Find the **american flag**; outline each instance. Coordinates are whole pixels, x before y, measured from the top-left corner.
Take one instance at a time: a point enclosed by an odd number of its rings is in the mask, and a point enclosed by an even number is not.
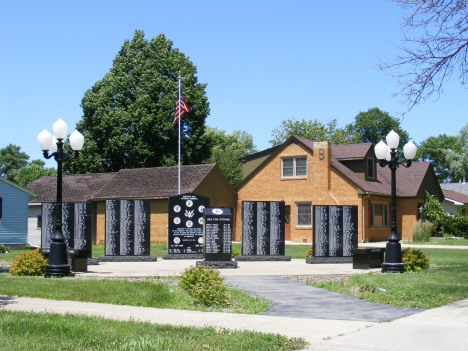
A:
[[[186,112],[190,112],[190,110],[185,100],[182,96],[182,94],[179,95],[176,104],[175,117],[173,123],[176,123],[178,120],[180,115],[181,118]],[[179,110],[180,108],[180,112],[179,114]]]

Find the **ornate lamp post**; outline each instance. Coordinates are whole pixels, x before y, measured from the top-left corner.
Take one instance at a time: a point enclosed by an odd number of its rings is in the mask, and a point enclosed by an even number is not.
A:
[[[405,272],[405,266],[402,262],[401,245],[396,231],[397,227],[396,222],[396,169],[401,165],[407,168],[411,166],[412,160],[415,157],[417,149],[416,145],[412,142],[408,142],[403,149],[404,155],[407,161],[406,163],[397,160],[396,150],[399,144],[399,135],[392,130],[386,137],[387,145],[381,140],[375,147],[375,153],[381,167],[384,167],[388,165],[391,170],[391,223],[390,225],[391,231],[390,235],[387,239],[385,261],[382,265],[382,272],[397,273],[401,273]]]
[[[75,152],[75,156],[69,155],[63,151],[63,141],[67,133],[67,125],[60,118],[53,126],[54,137],[45,129],[38,135],[37,140],[45,158],[48,159],[54,157],[57,163],[57,202],[56,200],[57,212],[55,230],[51,237],[50,251],[49,256],[49,261],[45,268],[45,277],[61,277],[70,276],[70,266],[68,262],[67,246],[65,240],[62,230],[62,163],[65,157],[77,158],[84,142],[84,138],[82,134],[75,130],[69,137],[69,142],[71,147]],[[52,153],[49,155],[49,149],[52,149]]]

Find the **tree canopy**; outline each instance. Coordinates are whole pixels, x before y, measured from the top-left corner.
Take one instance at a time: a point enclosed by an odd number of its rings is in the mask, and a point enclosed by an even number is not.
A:
[[[0,150],[0,176],[12,181],[13,179],[12,174],[11,176],[11,171],[20,169],[21,167],[26,166],[28,161],[29,157],[26,153],[20,151],[21,147],[11,144],[10,144]]]
[[[388,133],[393,130],[400,135],[400,148],[409,141],[409,134],[401,128],[399,119],[391,116],[386,112],[384,112],[377,108],[372,108],[365,112],[361,112],[355,117],[355,121],[346,127],[347,131],[351,136],[352,142],[357,143],[371,143],[376,144],[381,140],[385,141]]]
[[[468,123],[460,130],[459,134],[456,138],[458,146],[447,151],[447,155],[446,157],[447,161],[450,165],[450,174],[452,182],[456,182],[464,178],[468,177]]]
[[[388,71],[392,77],[396,79],[401,89],[394,95],[401,95],[409,111],[417,104],[426,100],[434,94],[439,97],[443,90],[443,84],[455,74],[464,86],[468,81],[468,2],[457,0],[392,0],[400,6],[408,10],[408,14],[403,19],[403,29],[406,33],[399,48],[399,52],[393,60],[382,60],[378,66],[382,70]]]
[[[173,42],[161,34],[149,41],[145,39],[143,31],[136,30],[131,41],[126,40],[113,61],[113,65],[107,74],[86,91],[82,100],[83,116],[75,128],[85,136],[85,142],[79,158],[64,161],[64,169],[70,173],[86,173],[116,171],[126,168],[133,168],[167,166],[177,164],[178,144],[178,127],[173,122],[178,91],[178,74],[185,78],[181,82],[182,94],[190,108],[190,112],[186,113],[181,120],[181,163],[186,164],[200,163],[207,158],[208,142],[205,135],[205,120],[209,112],[209,106],[205,91],[206,84],[198,83],[195,66],[183,53],[173,47]]]
[[[57,170],[53,168],[44,168],[45,162],[39,159],[28,162],[30,157],[24,152],[21,152],[21,147],[12,144],[0,149],[0,175],[5,178],[16,183],[21,186],[24,186],[43,176],[52,176],[57,174]]]
[[[311,140],[320,141],[329,141],[333,144],[342,144],[349,143],[349,134],[343,129],[337,128],[337,121],[335,119],[325,124],[317,120],[311,120],[307,121],[303,119],[299,121],[292,119],[284,120],[280,126],[272,131],[273,139],[269,142],[274,146],[280,145],[283,143],[292,135],[300,136]]]
[[[204,162],[209,163],[217,163],[220,168],[233,187],[237,186],[243,179],[242,165],[238,160],[243,157],[258,151],[254,145],[252,135],[244,131],[235,130],[232,134],[228,134],[223,130],[219,130],[216,128],[207,127],[206,135],[212,145],[210,157]]]

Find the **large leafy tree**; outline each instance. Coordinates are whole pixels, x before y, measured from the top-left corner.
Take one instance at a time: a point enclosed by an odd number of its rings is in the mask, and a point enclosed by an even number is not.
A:
[[[37,159],[38,160],[33,160],[26,165],[18,169],[12,170],[10,174],[12,179],[10,179],[22,187],[34,181],[43,176],[57,176],[57,169],[53,168],[44,168],[45,162],[41,160]]]
[[[252,135],[244,131],[235,130],[232,134],[228,134],[223,130],[219,130],[216,128],[207,127],[206,135],[212,145],[210,157],[204,162],[209,163],[217,163],[233,187],[237,186],[243,178],[242,169],[242,165],[239,161],[239,159],[250,154],[257,152],[256,146],[254,145]]]
[[[453,151],[457,153],[461,150],[456,136],[449,136],[445,134],[442,134],[438,136],[432,136],[423,141],[418,147],[416,159],[420,161],[429,161],[432,165],[439,182],[449,182],[451,179],[451,167],[449,162],[447,159],[447,153]]]
[[[387,71],[395,78],[401,89],[395,95],[401,95],[409,110],[421,101],[425,101],[434,94],[439,97],[443,90],[443,84],[455,74],[464,86],[468,81],[468,2],[464,0],[392,0],[399,5],[408,10],[408,14],[403,19],[403,29],[406,33],[399,48],[399,53],[391,60],[384,60],[380,62],[379,68]]]
[[[205,120],[209,112],[209,106],[205,91],[206,84],[198,83],[195,66],[182,52],[172,47],[174,43],[161,34],[149,41],[145,39],[143,31],[136,30],[131,41],[126,40],[114,60],[111,70],[90,89],[86,91],[82,100],[83,116],[75,128],[85,136],[85,143],[79,158],[65,160],[64,169],[70,173],[85,173],[115,171],[125,168],[151,167],[173,165],[177,164],[178,127],[173,123],[178,87],[177,83],[179,72],[182,77],[182,93],[191,111],[183,116],[181,123],[182,163],[187,164],[200,163],[207,158],[208,142],[205,136]]]
[[[8,179],[9,180],[13,181],[12,171],[17,170],[26,165],[29,157],[25,152],[21,152],[21,147],[11,144],[10,144],[0,150],[0,176]]]
[[[280,145],[283,143],[292,135],[300,136],[311,140],[320,141],[329,141],[333,144],[344,144],[350,142],[348,133],[343,129],[337,128],[337,121],[333,120],[325,124],[317,120],[309,120],[307,121],[303,119],[300,121],[293,119],[288,119],[283,121],[281,125],[272,131],[273,139],[269,141],[274,146]]]
[[[450,176],[452,182],[456,182],[464,178],[468,177],[468,123],[460,130],[459,134],[456,138],[458,146],[447,151],[446,159],[450,166]]]
[[[386,112],[384,112],[377,108],[372,108],[365,112],[361,112],[355,117],[355,121],[347,126],[348,133],[352,135],[352,141],[355,143],[371,143],[376,144],[381,140],[385,141],[388,133],[393,130],[400,135],[400,148],[409,141],[409,134],[401,128],[399,119],[391,116]]]

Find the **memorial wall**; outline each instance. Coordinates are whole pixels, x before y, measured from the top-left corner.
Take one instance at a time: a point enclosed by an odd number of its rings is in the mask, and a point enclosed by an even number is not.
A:
[[[285,202],[254,201],[242,201],[242,255],[245,256],[255,255],[260,256],[265,256],[269,255],[274,256],[285,254]]]
[[[313,245],[314,257],[352,257],[351,249],[358,247],[358,206],[321,206],[313,205]]]
[[[106,200],[105,217],[105,256],[146,256],[150,255],[150,200]]]

